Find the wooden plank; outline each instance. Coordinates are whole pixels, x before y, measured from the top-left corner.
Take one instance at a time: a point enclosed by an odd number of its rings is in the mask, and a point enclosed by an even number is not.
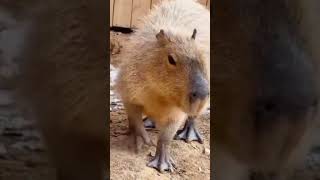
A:
[[[205,6],[206,6],[207,0],[198,0],[199,3]]]
[[[132,16],[131,27],[134,28],[138,28],[139,25],[141,21],[141,17],[142,18],[147,14],[149,13],[151,5],[151,0],[133,0]]]
[[[110,0],[110,28],[113,24],[112,25],[113,21],[112,23],[113,19],[113,17],[114,13],[113,15],[114,11],[113,13],[114,5],[114,0]]]
[[[207,3],[207,7],[210,11],[210,1],[212,0],[208,0]]]
[[[132,0],[115,0],[114,3],[114,8],[113,13],[114,11],[113,22],[113,26],[117,26],[130,28],[131,24],[132,6]]]

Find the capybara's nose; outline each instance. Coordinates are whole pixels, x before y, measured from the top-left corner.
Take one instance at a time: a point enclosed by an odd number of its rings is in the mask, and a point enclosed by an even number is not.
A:
[[[209,96],[209,92],[208,88],[201,88],[203,89],[198,89],[194,91],[193,90],[190,94],[190,101],[191,103],[194,102],[199,99],[202,100],[208,97]]]
[[[190,101],[191,104],[197,100],[203,100],[209,96],[209,88],[208,83],[203,77],[199,76],[197,76],[194,80],[192,84],[191,90],[189,95]]]
[[[198,100],[203,100],[208,97],[210,92],[209,88],[209,84],[207,80],[204,78],[203,74],[198,71],[199,72],[193,73],[190,79],[191,80],[190,83],[191,83],[189,96],[190,103],[192,103]]]

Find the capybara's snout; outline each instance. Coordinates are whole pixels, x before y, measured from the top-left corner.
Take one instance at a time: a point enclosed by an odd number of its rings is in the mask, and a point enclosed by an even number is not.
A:
[[[199,72],[192,74],[192,75],[190,83],[191,84],[189,94],[189,99],[191,104],[198,100],[204,100],[207,98],[208,98],[210,92],[209,88],[209,84],[208,82],[200,72]]]

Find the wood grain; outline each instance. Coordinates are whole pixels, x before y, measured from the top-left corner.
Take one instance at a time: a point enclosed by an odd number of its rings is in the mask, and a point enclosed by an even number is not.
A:
[[[114,13],[113,15],[114,4],[114,0],[110,0],[110,28],[113,24],[113,17]]]
[[[114,8],[113,13],[114,11],[113,20],[113,26],[117,26],[129,28],[131,27],[132,4],[132,0],[115,0],[114,3]]]

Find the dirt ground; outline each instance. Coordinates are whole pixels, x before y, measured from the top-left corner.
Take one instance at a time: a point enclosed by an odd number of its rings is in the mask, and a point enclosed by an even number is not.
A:
[[[164,180],[201,179],[206,180],[210,179],[210,144],[209,146],[210,138],[210,115],[208,110],[198,121],[198,128],[204,139],[204,144],[200,144],[196,142],[186,143],[183,141],[174,140],[171,147],[171,152],[178,168],[171,174],[167,173],[159,173],[156,169],[150,168],[146,166],[147,162],[151,159],[150,154],[154,155],[155,151],[155,147],[145,147],[137,154],[128,148],[128,137],[126,134],[128,121],[127,120],[126,114],[120,101],[115,95],[111,87],[110,95],[111,93],[110,112],[111,116],[110,133],[110,137],[111,179],[114,180],[131,180],[135,179],[140,180]],[[112,31],[111,35],[114,46],[113,52],[114,53],[111,58],[111,63],[116,67],[120,60],[118,55],[122,53],[121,48],[127,40],[129,36],[128,34],[114,33]],[[158,130],[150,130],[148,132],[153,141],[157,141]],[[116,74],[113,66],[110,71],[112,77]]]
[[[172,174],[166,173],[162,174],[155,170],[146,166],[146,164],[150,159],[150,154],[154,155],[155,151],[154,147],[150,148],[146,147],[140,152],[137,155],[128,148],[129,141],[127,140],[128,136],[124,134],[127,130],[127,126],[126,115],[122,108],[117,110],[118,111],[111,112],[111,119],[112,121],[110,125],[111,130],[110,145],[110,154],[111,160],[110,164],[111,170],[111,180],[128,180],[139,179],[152,180],[159,179],[163,180],[170,179],[174,180],[191,179],[195,179],[200,178],[206,180],[210,179],[210,161],[209,138],[210,133],[209,128],[209,116],[203,116],[199,121],[201,122],[199,126],[200,131],[204,137],[205,141],[204,145],[201,145],[195,142],[189,144],[182,141],[173,141],[171,148],[172,155],[178,167]],[[156,141],[159,131],[153,130],[148,132],[152,139]]]

